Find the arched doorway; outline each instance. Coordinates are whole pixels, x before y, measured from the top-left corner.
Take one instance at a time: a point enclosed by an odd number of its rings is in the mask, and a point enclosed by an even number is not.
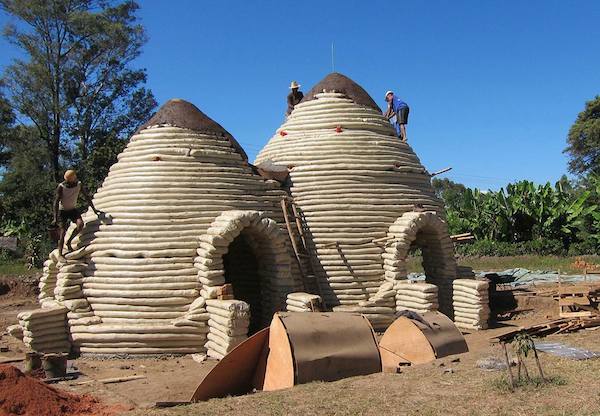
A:
[[[250,305],[251,313],[251,317],[249,331],[249,335],[254,333],[263,327],[264,323],[263,315],[266,315],[269,311],[269,304],[268,283],[264,281],[266,276],[264,272],[259,270],[261,265],[260,257],[264,256],[257,244],[251,240],[251,238],[246,231],[243,231],[229,244],[227,253],[223,254],[223,262],[225,283],[231,284],[233,288],[233,293],[235,299],[244,301]]]
[[[201,237],[201,243],[196,261],[201,284],[213,287],[229,283],[233,286],[234,299],[244,301],[250,305],[251,319],[249,334],[269,325],[273,312],[284,309],[287,294],[294,285],[291,270],[286,237],[281,231],[277,223],[259,211],[227,211],[222,214],[211,224],[205,236]]]
[[[422,255],[422,263],[427,282],[438,286],[438,299],[441,312],[451,317],[453,313],[452,302],[452,282],[456,277],[456,265],[453,244],[448,233],[446,222],[434,212],[407,212],[397,219],[388,232],[389,241],[384,256],[384,268],[387,280],[402,280],[407,278],[406,259],[411,249],[420,248]]]

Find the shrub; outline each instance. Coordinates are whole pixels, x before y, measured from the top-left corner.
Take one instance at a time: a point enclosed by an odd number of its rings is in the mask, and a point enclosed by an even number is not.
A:
[[[530,255],[566,255],[567,251],[561,241],[552,239],[538,239],[522,242],[503,242],[486,239],[482,239],[469,244],[458,245],[456,250],[459,255],[470,256],[498,256],[503,257],[507,256]]]

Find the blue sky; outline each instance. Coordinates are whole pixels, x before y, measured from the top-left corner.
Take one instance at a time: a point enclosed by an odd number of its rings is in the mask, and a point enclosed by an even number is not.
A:
[[[147,69],[149,85],[160,103],[174,97],[188,99],[231,132],[245,148],[252,160],[282,122],[289,82],[297,79],[306,91],[331,71],[331,43],[335,43],[335,68],[363,86],[383,108],[385,90],[395,90],[412,108],[408,128],[409,141],[430,172],[451,166],[455,169],[444,176],[473,187],[496,189],[510,181],[528,179],[538,182],[555,181],[566,172],[567,158],[563,153],[568,129],[587,101],[600,93],[600,1],[335,1],[251,1],[141,0],[139,16],[150,38],[136,64]],[[17,52],[2,39],[0,43],[0,67],[4,67]]]

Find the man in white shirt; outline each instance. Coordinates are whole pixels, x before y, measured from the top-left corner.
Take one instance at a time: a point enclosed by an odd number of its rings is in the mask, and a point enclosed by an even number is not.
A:
[[[99,215],[100,213],[94,206],[92,201],[85,190],[82,184],[78,179],[75,170],[67,170],[64,175],[65,180],[57,186],[54,203],[54,219],[53,223],[59,226],[60,236],[58,245],[59,253],[62,257],[64,241],[69,221],[76,223],[76,228],[72,233],[67,242],[67,247],[69,251],[73,251],[71,243],[74,238],[82,229],[84,224],[80,213],[76,206],[80,192],[81,193],[95,213]]]

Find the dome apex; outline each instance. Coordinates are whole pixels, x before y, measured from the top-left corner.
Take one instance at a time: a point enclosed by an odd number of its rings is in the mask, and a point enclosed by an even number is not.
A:
[[[357,104],[369,107],[374,109],[377,111],[381,111],[380,107],[375,102],[372,98],[363,88],[350,78],[340,73],[332,72],[315,85],[304,97],[302,102],[306,102],[315,99],[316,94],[323,92],[324,90],[328,92],[339,92],[344,94],[354,101]]]
[[[148,127],[160,125],[169,125],[196,131],[212,133],[226,137],[237,152],[242,155],[243,159],[247,161],[247,155],[243,149],[230,133],[204,113],[193,104],[180,98],[175,98],[168,101],[145,123],[138,129],[138,132]]]
[[[201,111],[193,104],[182,99],[176,98],[168,101],[145,123],[141,126],[139,130],[152,126],[166,124],[198,131],[207,131],[222,134],[230,135],[224,128]]]

